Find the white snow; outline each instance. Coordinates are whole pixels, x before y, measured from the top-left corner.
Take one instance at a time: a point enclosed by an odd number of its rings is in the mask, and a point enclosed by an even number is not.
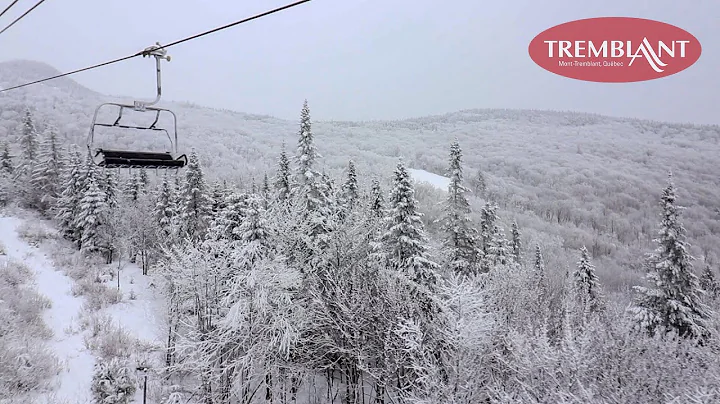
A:
[[[23,262],[34,271],[36,285],[38,292],[51,300],[52,305],[44,314],[44,320],[55,336],[47,343],[63,365],[63,369],[58,376],[58,387],[48,404],[81,404],[90,403],[90,387],[95,359],[85,346],[82,333],[67,332],[72,328],[74,320],[78,318],[84,298],[72,296],[71,291],[73,280],[55,269],[50,260],[43,254],[18,237],[17,229],[22,223],[21,219],[3,216],[0,220],[0,240],[6,247],[6,254],[10,257]]]
[[[139,266],[128,262],[120,269],[120,289],[123,295],[122,301],[103,309],[102,312],[112,317],[115,322],[133,336],[147,343],[163,346],[164,338],[165,323],[162,310],[164,308],[160,291],[152,282],[152,276],[144,276]],[[117,280],[111,280],[107,287],[116,287]],[[117,263],[109,265],[110,268],[116,267]]]
[[[444,191],[447,191],[450,180],[449,178],[432,173],[424,170],[418,169],[414,169],[410,168],[408,170],[412,177],[415,182],[420,183],[426,183],[434,187]]]

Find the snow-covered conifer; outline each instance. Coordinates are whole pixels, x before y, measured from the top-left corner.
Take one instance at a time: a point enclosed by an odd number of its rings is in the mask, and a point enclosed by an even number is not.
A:
[[[701,290],[698,279],[693,270],[692,259],[688,251],[688,245],[685,240],[685,230],[679,219],[681,207],[676,206],[676,191],[671,177],[668,186],[664,189],[661,199],[661,224],[656,241],[659,246],[648,259],[649,269],[646,278],[652,286],[635,286],[636,297],[634,306],[630,309],[634,316],[638,329],[653,335],[660,331],[673,331],[682,337],[707,337],[709,333],[707,321],[710,316],[710,310],[701,300]]]
[[[512,231],[511,250],[513,259],[517,264],[521,264],[522,253],[521,250],[522,249],[521,236],[517,223],[513,221],[512,226]]]
[[[46,212],[53,206],[54,202],[59,196],[61,185],[60,179],[62,167],[62,158],[59,151],[57,140],[56,129],[52,127],[49,127],[36,155],[36,164],[34,165],[31,177],[31,184],[34,190],[34,194],[37,195],[35,206],[42,212]]]
[[[356,203],[359,198],[359,191],[357,175],[355,165],[353,160],[348,161],[347,177],[342,187],[343,195],[343,204],[345,205],[345,209],[350,210],[354,207]]]
[[[37,131],[33,121],[32,115],[29,109],[27,109],[23,117],[22,122],[21,135],[19,140],[21,149],[21,160],[26,163],[36,160],[39,147],[39,142],[37,138]]]
[[[176,208],[174,200],[175,196],[167,174],[164,176],[157,192],[153,215],[160,230],[165,237],[169,236],[172,232],[173,219],[177,213],[175,209]]]
[[[399,162],[394,173],[394,185],[388,202],[389,207],[385,221],[385,230],[380,239],[380,247],[387,266],[404,274],[409,279],[430,291],[434,290],[439,278],[437,272],[438,265],[429,258],[423,224],[421,220],[421,214],[418,210],[413,183],[410,175],[403,163]],[[429,297],[420,297],[422,310],[426,312],[431,311]]]
[[[480,235],[479,234],[480,248],[480,264],[481,272],[488,273],[494,264],[495,259],[492,253],[494,235],[495,223],[497,219],[497,207],[488,201],[481,210]]]
[[[78,215],[80,208],[80,202],[82,198],[84,186],[81,173],[82,169],[80,152],[73,148],[68,154],[62,176],[62,180],[63,188],[55,205],[56,219],[58,219],[62,228],[69,239],[75,242],[79,243],[80,239],[80,231],[75,224],[75,219]]]
[[[291,174],[290,163],[285,148],[285,142],[283,142],[280,156],[278,162],[278,169],[276,175],[274,184],[277,191],[278,199],[285,200],[290,195],[291,189]]]
[[[75,220],[77,228],[81,229],[81,247],[83,251],[90,252],[97,251],[104,247],[100,233],[100,228],[103,224],[103,219],[107,211],[107,206],[105,202],[105,195],[100,189],[97,183],[97,173],[92,169],[87,172],[78,214]]]
[[[463,184],[462,152],[459,143],[456,139],[451,145],[450,152],[448,173],[450,180],[448,187],[448,195],[445,206],[442,229],[445,233],[444,244],[447,254],[447,259],[450,266],[456,273],[467,275],[476,274],[478,267],[478,249],[476,236],[477,231],[472,225],[470,218],[471,209],[465,194],[468,190]]]
[[[190,156],[187,167],[185,181],[182,192],[182,204],[180,212],[183,234],[194,240],[199,240],[203,238],[211,220],[211,213],[212,201],[209,195],[204,175],[197,153],[193,150]]]
[[[128,361],[117,357],[113,357],[108,361],[98,361],[95,366],[91,387],[94,402],[100,404],[127,404],[134,401],[137,381],[134,369],[131,369]]]
[[[710,264],[706,264],[706,265],[700,278],[700,286],[710,298],[717,298],[720,294],[720,284],[717,280],[714,272]]]
[[[545,267],[544,260],[541,249],[540,245],[536,243],[535,252],[535,257],[534,266],[535,276],[538,285],[543,285],[545,278]]]
[[[603,298],[600,283],[595,271],[595,267],[591,264],[588,249],[584,246],[580,249],[581,257],[573,276],[574,286],[574,292],[580,306],[588,313],[595,313],[603,310]]]
[[[2,153],[0,156],[0,172],[8,174],[12,174],[14,171],[14,166],[10,152],[10,148],[9,144],[6,140],[3,144]]]
[[[371,216],[378,218],[383,217],[385,213],[384,198],[380,184],[380,182],[374,177],[371,182],[371,186],[368,206]]]

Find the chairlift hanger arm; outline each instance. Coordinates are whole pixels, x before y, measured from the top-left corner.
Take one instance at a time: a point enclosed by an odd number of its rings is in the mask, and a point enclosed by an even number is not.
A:
[[[167,50],[162,47],[158,41],[156,44],[147,48],[142,51],[142,57],[148,57],[150,56],[155,57],[156,63],[156,98],[152,101],[148,102],[142,101],[134,101],[134,109],[140,111],[144,110],[150,106],[156,104],[160,101],[162,93],[161,78],[161,65],[160,61],[164,59],[169,62],[172,58],[167,54]]]

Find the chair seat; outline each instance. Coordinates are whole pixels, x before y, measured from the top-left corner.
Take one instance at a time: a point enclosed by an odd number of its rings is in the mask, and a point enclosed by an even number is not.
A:
[[[169,153],[131,151],[109,150],[99,149],[95,156],[102,154],[102,161],[97,165],[107,168],[180,168],[185,166],[187,162],[187,158],[184,154],[176,159]]]

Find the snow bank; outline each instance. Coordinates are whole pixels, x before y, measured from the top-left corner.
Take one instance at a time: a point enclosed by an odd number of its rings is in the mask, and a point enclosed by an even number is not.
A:
[[[415,182],[420,183],[426,183],[434,187],[443,191],[447,191],[450,180],[449,178],[432,173],[419,169],[412,169],[412,168],[408,170],[412,177]]]

